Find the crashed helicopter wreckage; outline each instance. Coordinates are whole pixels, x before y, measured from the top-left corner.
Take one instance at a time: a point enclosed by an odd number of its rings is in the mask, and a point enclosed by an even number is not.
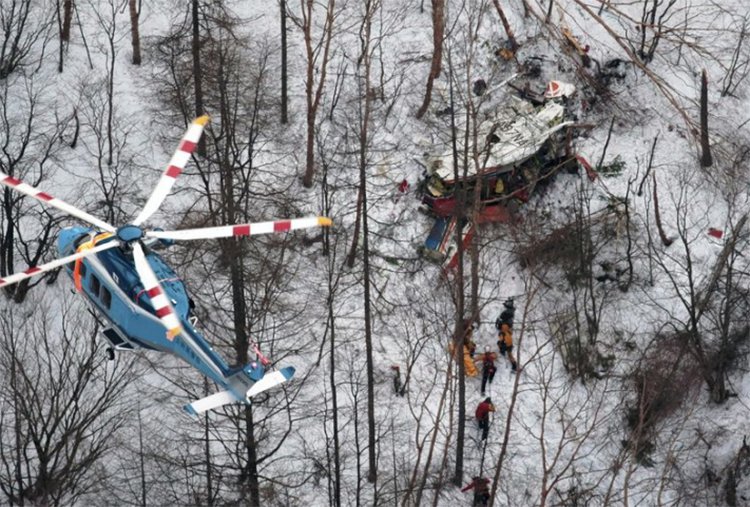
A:
[[[440,155],[428,158],[424,178],[420,187],[422,196],[423,209],[436,216],[436,221],[421,251],[431,260],[440,261],[445,269],[456,265],[455,228],[454,220],[458,204],[458,186],[463,183],[468,207],[472,207],[477,183],[482,186],[479,190],[480,205],[476,219],[477,224],[488,222],[510,222],[519,203],[527,202],[538,183],[559,169],[571,165],[577,169],[575,157],[561,155],[562,140],[556,134],[575,123],[571,120],[566,120],[564,100],[575,93],[575,86],[554,80],[547,85],[544,95],[545,101],[539,105],[510,95],[508,104],[493,116],[479,124],[477,138],[482,145],[478,151],[481,162],[481,169],[470,163],[457,176],[454,167],[452,149],[447,150]],[[462,235],[465,243],[471,239],[474,224],[466,223],[463,227],[467,232]],[[456,135],[459,154],[463,149],[463,134]]]

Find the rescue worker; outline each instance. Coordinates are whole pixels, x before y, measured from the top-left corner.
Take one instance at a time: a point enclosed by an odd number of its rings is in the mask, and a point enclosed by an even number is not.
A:
[[[513,323],[515,310],[514,306],[514,302],[513,298],[509,298],[503,303],[504,309],[500,315],[497,319],[495,325],[499,332],[502,323],[507,323],[512,329]]]
[[[475,361],[480,362],[481,360],[482,368],[482,373],[481,394],[484,395],[487,383],[491,384],[494,378],[496,372],[496,368],[495,364],[496,354],[490,351],[490,347],[486,345],[484,353],[480,354]]]
[[[472,327],[469,325],[468,327],[464,327],[465,330],[463,351],[464,371],[466,376],[473,377],[477,376],[478,372],[472,358],[476,346],[471,338],[472,334]],[[448,346],[449,353],[457,360],[461,360],[455,350],[456,348],[457,339],[452,339]]]
[[[488,505],[490,498],[490,490],[489,486],[490,480],[484,477],[474,476],[471,482],[460,491],[464,492],[474,489],[473,507],[484,507]]]
[[[475,416],[477,420],[479,428],[482,432],[482,440],[486,440],[489,430],[489,422],[490,424],[489,416],[490,412],[495,412],[495,408],[490,397],[487,397],[484,401],[479,404],[475,412]]]
[[[465,335],[464,342],[466,347],[468,347],[469,353],[472,359],[474,357],[476,349],[476,344],[473,339],[473,332],[475,328],[474,324],[468,320],[464,320],[464,325]]]
[[[505,357],[506,353],[511,365],[513,372],[517,371],[517,363],[512,353],[513,346],[512,333],[511,328],[506,322],[501,324],[497,343],[499,348],[500,354]]]

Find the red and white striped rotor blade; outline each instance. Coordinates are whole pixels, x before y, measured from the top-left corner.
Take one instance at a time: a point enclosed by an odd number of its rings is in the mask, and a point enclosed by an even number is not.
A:
[[[167,339],[171,341],[177,335],[183,331],[180,321],[165,292],[159,283],[155,274],[150,266],[141,246],[140,243],[134,242],[132,245],[136,270],[146,293],[149,297],[155,312],[167,330]]]
[[[191,155],[194,151],[199,141],[205,126],[209,121],[209,115],[204,115],[195,119],[188,128],[181,141],[177,149],[144,207],[133,222],[134,225],[139,225],[149,218],[160,206],[163,201],[170,192],[175,180],[184,169]]]
[[[41,274],[65,265],[85,257],[113,248],[119,245],[119,241],[113,240],[94,247],[53,261],[39,266],[31,267],[24,271],[0,279],[0,287],[5,287],[12,284],[20,282],[25,279]]]
[[[4,173],[0,172],[0,184],[4,185],[34,198],[41,202],[61,210],[68,214],[87,222],[105,231],[114,232],[115,228],[109,224],[75,207],[36,188]]]
[[[322,226],[330,226],[332,223],[330,219],[325,217],[309,217],[303,218],[235,225],[171,231],[146,231],[146,236],[154,238],[174,240],[189,240],[247,236],[283,232],[300,229]]]

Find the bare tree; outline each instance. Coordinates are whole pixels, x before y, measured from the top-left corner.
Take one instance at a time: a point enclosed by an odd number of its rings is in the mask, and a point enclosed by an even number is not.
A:
[[[6,79],[14,70],[27,66],[35,50],[39,50],[39,54],[43,54],[48,32],[53,25],[55,13],[32,0],[9,0],[0,3],[0,80]]]
[[[730,234],[710,273],[704,276],[696,269],[694,245],[701,236],[701,226],[692,222],[690,218],[696,204],[690,192],[693,176],[684,174],[673,190],[672,201],[676,211],[676,221],[678,252],[654,250],[654,256],[684,314],[678,315],[666,308],[675,333],[684,337],[688,344],[690,353],[695,359],[715,403],[722,403],[728,396],[725,381],[725,377],[731,364],[727,356],[745,332],[742,324],[738,325],[734,320],[736,305],[744,299],[744,285],[737,276],[735,251],[743,245],[746,237],[745,227],[749,216],[745,213],[733,219]],[[727,283],[725,296],[719,300],[724,301],[715,311],[727,311],[723,318],[713,319],[715,328],[719,330],[719,341],[706,329],[708,318],[724,283]],[[736,209],[730,206],[731,213],[737,213]]]
[[[291,183],[276,170],[277,161],[267,164],[265,145],[274,138],[276,123],[271,121],[273,104],[270,98],[269,47],[262,44],[255,45],[240,33],[240,20],[227,7],[214,4],[203,7],[201,46],[205,109],[215,112],[211,128],[206,134],[206,159],[196,158],[193,187],[196,204],[182,219],[182,224],[217,225],[267,220],[269,215],[301,215],[297,204],[286,196]],[[193,288],[196,307],[216,308],[213,312],[203,312],[202,328],[211,342],[231,354],[235,363],[244,364],[256,359],[258,349],[280,363],[290,354],[307,352],[318,340],[308,340],[307,320],[298,318],[291,286],[299,272],[298,263],[288,261],[295,253],[295,235],[254,238],[250,241],[232,238],[184,252],[176,262],[202,259],[196,275],[210,281]],[[235,486],[221,498],[243,498],[251,505],[259,505],[276,495],[274,488],[295,488],[310,479],[311,474],[301,478],[288,471],[274,475],[273,482],[267,479],[266,467],[275,467],[275,454],[284,452],[283,442],[295,433],[299,418],[292,416],[292,406],[303,382],[296,382],[287,392],[275,390],[249,407],[227,407],[218,423],[231,429],[220,438],[221,452],[211,455],[212,471],[218,467]],[[192,113],[188,80],[184,79],[192,65],[188,27],[176,27],[175,34],[163,41],[161,47],[171,79],[162,86],[163,96],[173,108],[170,117],[185,123]],[[194,380],[183,385],[197,394],[203,390]],[[314,416],[305,414],[303,421]]]
[[[640,33],[640,40],[638,50],[638,54],[644,63],[650,63],[653,59],[655,53],[659,43],[664,33],[672,30],[667,24],[671,17],[670,11],[675,4],[677,0],[644,0],[639,29]]]
[[[113,130],[114,126],[114,119],[115,99],[114,94],[115,72],[115,63],[118,51],[117,47],[118,38],[117,25],[119,10],[119,6],[115,0],[109,0],[108,4],[105,9],[98,5],[91,5],[91,11],[95,13],[96,19],[105,34],[106,40],[102,45],[106,47],[107,67],[107,76],[106,85],[108,101],[107,102],[106,130],[107,148],[107,164],[112,165],[115,157],[114,150],[115,143]]]
[[[326,83],[327,69],[330,57],[330,49],[336,17],[336,0],[327,0],[324,20],[318,40],[314,38],[315,17],[318,13],[315,9],[315,2],[311,0],[300,0],[300,17],[292,15],[291,19],[303,32],[306,61],[305,93],[307,105],[306,112],[306,146],[305,169],[303,180],[303,184],[307,189],[312,186],[315,169],[314,149],[316,116],[323,95],[323,91]],[[319,75],[316,82],[315,75],[316,71]]]
[[[97,81],[81,83],[79,92],[81,123],[84,133],[81,144],[86,153],[90,156],[92,171],[85,177],[95,185],[98,207],[102,208],[99,214],[106,221],[113,224],[122,223],[129,218],[138,201],[133,202],[133,197],[139,194],[135,191],[138,179],[133,177],[133,169],[137,167],[136,156],[132,151],[139,151],[129,143],[132,126],[122,119],[120,111],[116,108],[112,108],[112,116],[110,120],[110,106],[112,98],[107,94],[107,77]]]
[[[44,90],[35,88],[30,79],[23,78],[17,83],[22,89],[14,88],[7,80],[0,83],[0,171],[37,187],[47,181],[60,146],[57,142],[65,128],[66,119],[45,127],[42,118],[42,112],[45,107]],[[52,246],[54,229],[60,220],[60,215],[54,215],[24,195],[4,186],[0,199],[2,214],[0,218],[0,277],[14,273],[21,263],[30,266],[40,265]],[[30,288],[41,283],[41,279],[31,280],[6,288],[5,295],[12,295],[17,302],[23,301]],[[9,100],[12,93],[15,99]]]
[[[739,27],[737,38],[737,42],[732,52],[732,56],[722,83],[721,96],[733,95],[750,73],[750,56],[747,43],[748,31],[750,28],[750,15],[746,14],[738,21]]]
[[[98,327],[79,304],[72,303],[64,298],[56,300],[54,307],[42,297],[29,305],[33,318],[20,318],[16,308],[0,309],[0,338],[2,345],[0,356],[3,378],[0,397],[4,409],[0,418],[0,488],[10,504],[26,504],[62,505],[72,503],[102,486],[96,470],[115,444],[114,435],[128,423],[129,419],[121,414],[131,412],[134,403],[125,390],[131,378],[130,360],[109,362],[97,342]]]
[[[362,52],[359,58],[362,73],[360,78],[361,116],[359,132],[359,188],[363,237],[364,314],[365,338],[365,345],[367,360],[367,412],[368,434],[368,459],[369,463],[368,478],[369,483],[375,483],[377,479],[377,468],[376,443],[374,377],[372,334],[372,323],[370,293],[370,256],[367,199],[367,178],[369,141],[369,127],[371,111],[371,96],[370,92],[372,56],[371,41],[372,21],[380,6],[379,0],[366,0],[361,29],[363,43]],[[355,243],[358,238],[354,237]]]
[[[539,445],[539,498],[537,503],[542,506],[547,505],[561,488],[576,478],[576,465],[585,463],[598,448],[597,440],[601,439],[601,430],[608,426],[609,413],[605,409],[607,399],[615,394],[608,386],[607,380],[596,384],[582,385],[571,379],[560,378],[560,374],[567,376],[559,366],[561,362],[554,343],[532,331],[526,342],[534,341],[532,349],[537,351],[538,357],[525,372],[531,379],[531,389],[538,402],[528,405],[538,407],[541,419],[534,425],[525,424],[521,415],[518,423]],[[575,488],[575,494],[569,491],[566,495],[572,502],[574,494],[580,501],[588,494],[580,485]],[[599,477],[593,477],[592,487]]]

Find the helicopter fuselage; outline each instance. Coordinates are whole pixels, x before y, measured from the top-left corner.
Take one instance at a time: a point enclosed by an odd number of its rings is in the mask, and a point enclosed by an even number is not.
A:
[[[230,368],[191,324],[191,303],[184,283],[156,252],[147,249],[146,257],[149,263],[180,321],[183,332],[174,337],[170,337],[152,305],[148,291],[144,290],[135,267],[132,254],[125,247],[115,247],[80,260],[77,267],[70,263],[64,270],[73,279],[79,291],[107,326],[103,333],[115,350],[133,350],[139,348],[168,352],[177,355],[242,400],[247,390],[264,375],[262,364],[252,363],[243,368]],[[83,244],[99,235],[94,229],[83,227],[69,227],[60,232],[58,243],[58,249],[61,256],[69,255]],[[97,244],[102,244],[112,239],[105,237]]]

